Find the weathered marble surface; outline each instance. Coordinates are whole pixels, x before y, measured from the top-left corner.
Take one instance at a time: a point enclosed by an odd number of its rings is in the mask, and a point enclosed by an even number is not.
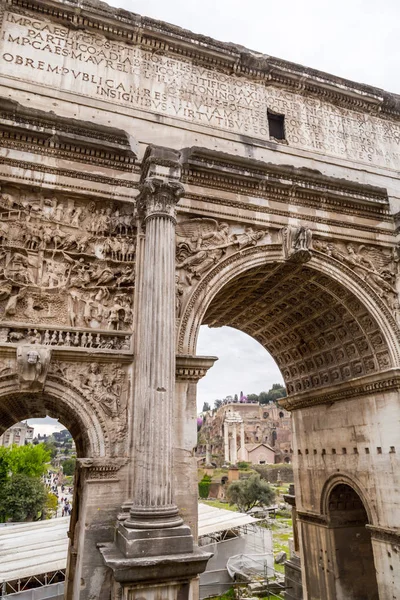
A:
[[[336,484],[352,486],[366,508],[371,536],[380,600],[391,600],[399,585],[399,434],[397,409],[400,381],[399,173],[400,101],[396,95],[226,44],[92,1],[17,0],[1,2],[0,69],[0,424],[3,430],[22,418],[50,415],[60,418],[74,436],[80,458],[72,523],[67,597],[72,599],[152,597],[160,592],[153,580],[162,573],[167,597],[196,597],[195,575],[206,562],[196,549],[184,568],[184,554],[150,558],[121,557],[112,546],[116,521],[121,532],[130,516],[138,524],[140,508],[155,519],[165,510],[172,521],[183,519],[196,541],[196,491],[195,426],[196,384],[216,359],[195,357],[199,325],[232,325],[253,336],[276,358],[290,394],[284,402],[295,423],[294,460],[301,540],[311,559],[305,563],[304,583],[309,599],[342,597],[324,563],[336,564],[330,517],[326,503]],[[144,184],[160,215],[165,208],[159,183],[172,179],[181,196],[173,211],[152,226],[143,228],[139,187]],[[25,347],[50,358],[44,369],[26,376]],[[284,116],[284,141],[269,135],[268,111]],[[163,156],[147,182],[146,160],[153,146],[163,146]],[[115,583],[96,546],[100,544],[115,573]],[[143,591],[143,567],[152,583]]]

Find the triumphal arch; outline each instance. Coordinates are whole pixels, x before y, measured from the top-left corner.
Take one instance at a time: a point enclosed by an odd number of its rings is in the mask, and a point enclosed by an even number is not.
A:
[[[22,419],[49,415],[59,418],[74,436],[79,456],[70,543],[66,597],[74,600],[196,597],[196,579],[210,557],[196,546],[196,386],[216,358],[196,356],[196,341],[200,325],[237,327],[257,340],[276,358],[289,393],[282,405],[293,413],[296,503],[305,595],[309,600],[365,599],[395,600],[400,588],[400,336],[398,214],[400,207],[400,97],[196,34],[90,0],[1,0],[0,59],[1,198],[0,203],[0,431]]]

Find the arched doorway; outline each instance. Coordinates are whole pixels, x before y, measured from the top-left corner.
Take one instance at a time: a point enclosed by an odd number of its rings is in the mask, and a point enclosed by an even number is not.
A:
[[[336,596],[336,600],[379,600],[378,588],[370,533],[366,527],[369,523],[368,514],[360,497],[351,486],[344,483],[339,483],[329,493],[327,510],[332,546],[334,550],[334,560]]]
[[[66,575],[66,598],[71,599],[89,592],[88,582],[94,570],[98,573],[99,598],[102,586],[108,575],[100,553],[96,551],[96,545],[101,542],[112,541],[116,519],[126,493],[126,473],[119,475],[128,461],[122,454],[120,446],[126,443],[125,436],[116,437],[117,424],[115,419],[109,419],[100,406],[73,381],[65,376],[66,369],[62,370],[56,365],[51,374],[47,377],[43,390],[37,392],[21,391],[12,367],[9,372],[0,377],[0,435],[15,423],[31,418],[42,418],[46,415],[57,419],[68,429],[75,441],[77,457],[77,467],[75,472],[73,506],[68,535],[69,547]]]

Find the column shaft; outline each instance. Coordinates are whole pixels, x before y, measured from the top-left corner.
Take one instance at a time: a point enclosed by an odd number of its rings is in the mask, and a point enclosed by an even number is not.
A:
[[[229,463],[229,431],[227,422],[225,420],[224,425],[224,457],[225,463]]]
[[[236,423],[234,423],[232,429],[233,427],[233,434],[232,432],[233,437],[232,448],[232,452],[231,461],[233,465],[236,465],[237,461],[237,430]]]

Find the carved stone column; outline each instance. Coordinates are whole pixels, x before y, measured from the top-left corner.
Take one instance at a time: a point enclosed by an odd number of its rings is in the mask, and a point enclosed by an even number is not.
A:
[[[210,445],[208,441],[206,444],[206,456],[205,465],[208,466],[211,464],[211,463]]]
[[[240,425],[240,452],[239,452],[241,461],[245,461],[246,460],[245,441],[245,437],[244,422],[242,421]]]
[[[128,519],[118,523],[115,545],[106,545],[100,549],[106,563],[113,571],[114,579],[129,588],[146,579],[161,583],[184,576],[189,579],[204,570],[209,555],[195,548],[190,527],[184,524],[174,500],[172,464],[173,452],[173,414],[175,382],[175,206],[184,190],[180,182],[180,153],[163,148],[150,146],[144,158],[140,194],[137,201],[138,215],[145,233],[141,272],[138,276],[141,298],[136,324],[136,337],[132,456],[134,463],[132,486],[132,502]]]
[[[175,552],[181,549],[169,539],[168,548],[161,548],[140,531],[165,530],[182,526],[183,521],[173,500],[172,477],[172,421],[175,378],[175,207],[184,190],[180,182],[179,153],[153,148],[145,160],[145,175],[142,179],[141,191],[137,203],[139,217],[145,233],[144,255],[143,260],[141,312],[138,316],[137,331],[138,338],[134,398],[134,451],[133,500],[129,516],[124,525],[130,531],[128,544],[131,555],[156,555]],[[190,531],[187,527],[183,527],[185,542],[184,551],[192,549]],[[174,542],[180,537],[174,532]]]
[[[227,422],[225,419],[224,426],[224,458],[225,464],[229,464],[229,427]]]
[[[236,423],[233,423],[232,428],[232,447],[231,462],[234,466],[237,462],[237,430]]]

